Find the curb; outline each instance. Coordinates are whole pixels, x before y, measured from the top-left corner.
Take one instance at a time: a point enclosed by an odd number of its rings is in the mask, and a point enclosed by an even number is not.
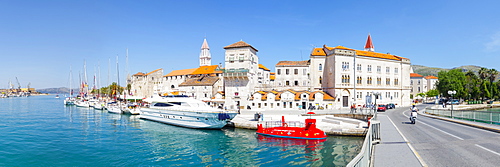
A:
[[[422,113],[421,115],[431,118],[438,119],[451,122],[460,124],[465,125],[482,129],[498,133],[500,133],[500,129],[489,127],[479,125],[475,124],[473,124],[461,121],[454,120],[452,119],[444,118],[430,114],[425,111],[422,111],[423,115]]]

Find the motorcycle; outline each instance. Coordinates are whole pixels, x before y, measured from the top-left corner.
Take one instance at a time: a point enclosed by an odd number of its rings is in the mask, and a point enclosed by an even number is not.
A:
[[[416,122],[416,117],[414,116],[410,116],[410,118],[411,124],[415,124]]]
[[[411,124],[415,124],[416,122],[417,115],[416,117],[417,113],[418,112],[411,112],[410,114],[410,118],[409,118],[411,122]]]

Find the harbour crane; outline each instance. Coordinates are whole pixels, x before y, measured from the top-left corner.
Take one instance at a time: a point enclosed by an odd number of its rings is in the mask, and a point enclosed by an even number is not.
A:
[[[21,92],[21,86],[19,81],[17,77],[16,76],[16,80],[18,85],[18,92]]]
[[[28,92],[31,92],[30,87],[31,83],[29,82],[27,86]]]

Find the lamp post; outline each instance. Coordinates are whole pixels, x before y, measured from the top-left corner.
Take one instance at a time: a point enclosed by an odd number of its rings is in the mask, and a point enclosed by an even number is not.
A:
[[[374,108],[374,117],[376,120],[377,116],[377,109],[378,111],[377,102],[376,101],[378,97],[380,94],[380,92],[373,92],[371,93],[375,96],[375,100],[373,101],[375,101]]]
[[[454,89],[453,91],[451,90],[447,92],[449,93],[447,94],[450,94],[452,98],[451,99],[451,103],[450,101],[451,107],[451,118],[453,118],[453,95],[457,93],[456,92]]]

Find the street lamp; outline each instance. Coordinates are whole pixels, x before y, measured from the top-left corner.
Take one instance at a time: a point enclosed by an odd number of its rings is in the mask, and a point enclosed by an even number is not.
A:
[[[375,113],[374,117],[376,120],[377,116],[377,109],[378,111],[377,102],[376,101],[380,94],[380,92],[372,92],[373,95],[375,95],[375,99],[374,102],[375,100],[374,109],[374,115]]]
[[[455,90],[451,91],[452,90],[448,91],[448,94],[451,95],[452,99],[451,97],[451,103],[450,101],[451,107],[451,118],[453,118],[453,95],[457,93],[456,92]]]

